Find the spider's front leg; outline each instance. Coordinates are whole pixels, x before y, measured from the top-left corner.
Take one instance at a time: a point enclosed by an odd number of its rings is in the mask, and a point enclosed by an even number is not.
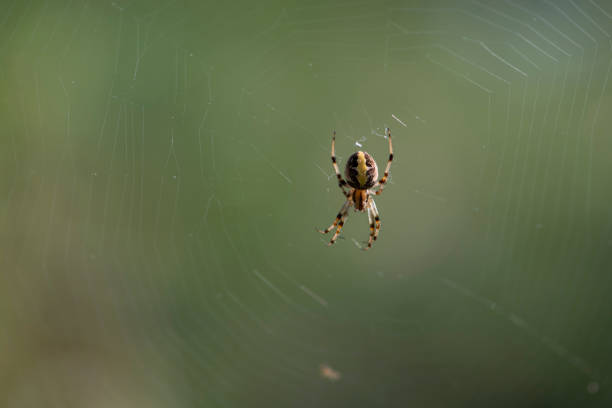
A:
[[[385,169],[383,176],[372,188],[379,187],[379,189],[373,193],[377,195],[381,194],[386,183],[389,175],[389,171],[394,157],[393,152],[392,144],[391,133],[389,128],[387,128],[387,136],[389,143],[389,155],[388,162]]]
[[[335,142],[336,132],[334,129],[333,133],[331,151],[331,160],[338,180],[338,184],[343,193],[347,197],[349,197],[349,192],[346,191],[345,188],[348,188],[348,183],[343,179],[338,167],[336,158],[335,153]]]

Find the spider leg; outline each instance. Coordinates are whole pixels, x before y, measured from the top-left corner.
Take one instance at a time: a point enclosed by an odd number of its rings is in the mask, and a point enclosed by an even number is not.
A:
[[[327,229],[323,230],[318,230],[317,228],[317,231],[323,234],[327,234],[329,232],[338,225],[338,223],[347,212],[352,202],[353,201],[349,199],[348,201],[347,199],[337,215],[335,220],[334,221]]]
[[[330,246],[334,244],[337,238],[340,233],[345,221],[348,216],[348,212],[346,210],[345,212],[342,216],[342,217],[332,238],[328,244],[328,246]]]
[[[338,184],[342,191],[345,196],[348,198],[349,194],[344,188],[347,186],[347,182],[343,179],[338,167],[336,158],[335,153],[335,142],[336,132],[334,129],[333,133],[331,149],[331,156],[332,164],[334,168],[338,180]]]
[[[370,234],[367,247],[364,248],[364,250],[369,250],[372,246],[373,239],[375,232],[375,225],[373,219],[371,205],[370,203],[372,199],[370,198],[366,208],[368,216],[369,223],[370,229]]]
[[[370,202],[370,207],[374,216],[375,224],[376,224],[374,233],[373,237],[372,237],[374,241],[377,240],[378,235],[381,227],[381,224],[379,214],[375,203],[373,197],[370,197],[369,204]]]
[[[389,143],[389,157],[388,162],[385,169],[383,177],[378,181],[374,187],[379,187],[379,189],[373,193],[377,195],[381,194],[389,176],[389,172],[394,155],[393,154],[392,144],[391,133],[389,128],[387,128],[387,136]]]

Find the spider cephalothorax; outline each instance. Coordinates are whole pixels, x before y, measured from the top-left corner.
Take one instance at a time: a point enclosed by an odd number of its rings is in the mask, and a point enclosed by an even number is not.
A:
[[[388,178],[393,155],[390,130],[387,128],[387,136],[389,143],[389,158],[383,177],[378,181],[378,171],[376,163],[372,157],[366,152],[359,151],[351,155],[347,161],[345,171],[346,180],[343,179],[338,167],[335,155],[335,130],[333,133],[331,155],[332,163],[341,189],[346,198],[345,202],[332,225],[325,230],[320,230],[321,233],[327,233],[337,226],[337,229],[328,245],[333,244],[337,238],[347,217],[350,206],[354,205],[356,211],[367,211],[370,227],[370,234],[367,249],[371,248],[373,241],[377,239],[381,224],[377,208],[372,196],[380,194]],[[348,186],[352,187],[348,191],[344,189]],[[379,187],[376,191],[371,189]]]

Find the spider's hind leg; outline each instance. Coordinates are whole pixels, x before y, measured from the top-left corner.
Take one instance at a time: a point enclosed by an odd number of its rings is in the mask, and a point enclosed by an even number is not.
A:
[[[371,206],[369,201],[366,208],[369,222],[370,232],[370,234],[368,242],[367,247],[364,247],[363,250],[367,250],[371,248],[372,246],[373,241],[375,233],[375,225],[373,219]],[[370,200],[371,202],[371,197]]]
[[[334,234],[332,238],[328,244],[328,246],[330,246],[334,244],[341,231],[345,221],[348,216],[348,213],[345,211],[339,223],[335,233]]]
[[[348,210],[352,202],[351,200],[346,200],[344,204],[337,215],[335,220],[334,221],[327,229],[323,230],[318,230],[317,228],[317,231],[323,234],[327,234],[328,233],[337,226],[343,217],[347,215]]]
[[[371,196],[369,201],[371,210],[374,217],[375,225],[375,229],[373,237],[372,237],[374,241],[378,239],[377,238],[381,228],[381,224],[379,214],[375,203],[373,197],[372,198]]]

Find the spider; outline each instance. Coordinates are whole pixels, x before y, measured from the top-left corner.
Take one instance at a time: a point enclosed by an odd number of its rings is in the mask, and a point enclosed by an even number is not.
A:
[[[336,132],[333,131],[331,150],[331,160],[338,180],[338,184],[346,198],[345,202],[331,226],[324,230],[317,230],[325,235],[337,226],[337,228],[328,245],[334,244],[348,216],[348,211],[351,205],[355,205],[355,211],[367,211],[370,228],[370,232],[368,244],[363,250],[371,249],[373,241],[377,239],[381,226],[378,210],[372,196],[381,194],[389,176],[389,172],[393,157],[393,153],[390,128],[386,128],[386,132],[389,143],[389,158],[383,177],[378,181],[378,169],[376,163],[370,154],[360,151],[353,154],[348,158],[345,169],[346,180],[343,179],[338,167],[335,155],[335,140]],[[380,188],[374,192],[375,186]]]

